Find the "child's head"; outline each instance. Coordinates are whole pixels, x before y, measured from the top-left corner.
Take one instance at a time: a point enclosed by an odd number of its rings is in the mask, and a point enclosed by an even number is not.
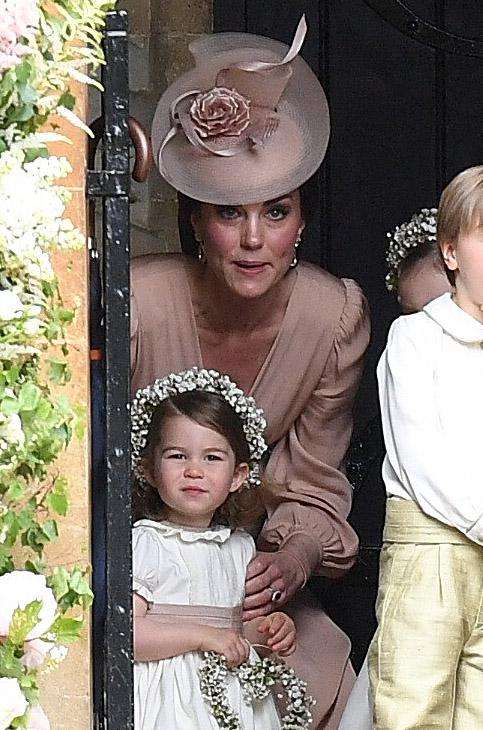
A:
[[[389,291],[395,291],[402,310],[405,314],[420,311],[429,301],[452,289],[445,274],[436,238],[436,223],[437,209],[423,208],[406,222],[398,226],[388,234],[389,244],[387,253],[388,273],[386,277],[386,285]]]
[[[463,171],[454,178],[443,191],[440,201],[437,236],[448,277],[454,284],[456,292],[455,299],[463,309],[482,321],[483,314],[483,166],[476,166]]]
[[[218,392],[196,388],[187,390],[185,380],[191,384],[193,372],[180,373],[174,387],[165,388],[168,379],[161,380],[137,394],[132,407],[133,434],[132,439],[134,473],[142,483],[141,504],[136,504],[139,515],[200,527],[208,526],[216,513],[217,520],[230,522],[235,510],[232,497],[248,482],[254,485],[259,483],[255,463],[266,448],[261,434],[265,424],[260,410],[231,381],[211,371],[198,371],[194,369],[195,375],[206,372],[218,388]]]
[[[426,241],[411,250],[399,265],[397,290],[398,294],[398,301],[404,314],[421,311],[426,304],[446,292],[451,291],[451,286],[445,272],[439,249],[435,241]]]

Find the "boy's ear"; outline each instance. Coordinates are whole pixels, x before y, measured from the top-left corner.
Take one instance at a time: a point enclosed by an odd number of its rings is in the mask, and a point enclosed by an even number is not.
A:
[[[243,485],[248,477],[249,473],[249,467],[247,463],[243,462],[236,466],[234,472],[231,486],[229,492],[233,493],[239,490]]]
[[[443,259],[445,264],[448,269],[454,271],[458,269],[457,259],[456,248],[455,244],[451,241],[446,241],[441,244],[441,250]]]

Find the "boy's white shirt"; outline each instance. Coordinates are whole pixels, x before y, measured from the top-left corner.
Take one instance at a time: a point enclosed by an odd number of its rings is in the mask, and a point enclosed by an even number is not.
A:
[[[452,299],[450,294],[445,294],[431,302],[419,313],[400,317],[391,325],[386,348],[377,367],[379,391],[386,455],[383,466],[383,476],[388,496],[414,500],[426,514],[458,529],[473,541],[483,544],[483,325],[460,308]]]

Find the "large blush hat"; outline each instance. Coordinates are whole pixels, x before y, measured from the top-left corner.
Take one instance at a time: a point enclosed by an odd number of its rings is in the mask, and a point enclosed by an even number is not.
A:
[[[315,74],[298,54],[306,33],[306,24],[304,16],[298,25],[291,47],[266,37],[242,33],[221,33],[204,36],[189,45],[196,66],[171,84],[158,103],[152,126],[153,152],[161,174],[175,189],[199,201],[224,205],[250,204],[275,199],[297,188],[315,172],[324,158],[328,142],[330,126],[326,96]]]

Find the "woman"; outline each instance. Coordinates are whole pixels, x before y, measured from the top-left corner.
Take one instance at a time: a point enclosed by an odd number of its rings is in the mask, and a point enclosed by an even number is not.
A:
[[[176,255],[148,256],[134,262],[132,269],[132,385],[135,390],[170,372],[197,365],[225,372],[258,401],[268,420],[267,436],[272,448],[265,475],[282,486],[275,503],[267,504],[268,516],[258,538],[259,553],[247,570],[245,616],[248,620],[284,605],[298,623],[298,651],[289,660],[317,697],[314,728],[335,729],[354,679],[349,660],[349,641],[302,589],[311,574],[339,576],[352,566],[357,552],[357,538],[346,520],[351,504],[351,489],[340,469],[351,433],[351,409],[370,332],[365,301],[355,282],[338,279],[312,265],[297,264],[296,253],[305,224],[299,187],[314,173],[325,155],[329,131],[328,109],[324,93],[315,75],[297,55],[305,34],[305,20],[300,21],[291,49],[270,39],[246,34],[215,34],[194,42],[190,47],[197,65],[170,86],[159,102],[153,125],[153,145],[160,172],[177,190],[196,201],[190,218],[199,247],[199,260]]]

